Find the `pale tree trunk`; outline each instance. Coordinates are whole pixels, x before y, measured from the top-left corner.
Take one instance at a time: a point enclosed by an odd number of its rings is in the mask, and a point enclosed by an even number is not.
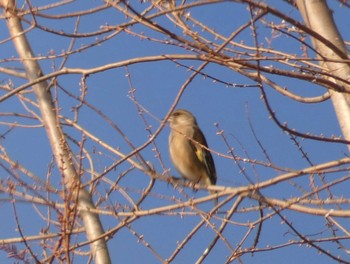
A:
[[[319,37],[315,36],[311,39],[316,50],[320,53],[319,58],[323,58],[319,63],[335,76],[343,80],[350,81],[350,68],[348,62],[340,62],[345,59],[348,59],[347,52],[344,42],[333,20],[332,13],[325,0],[296,0],[297,6],[300,11],[305,22],[308,27],[328,41],[322,41]],[[350,141],[350,86],[339,80],[332,80],[344,87],[344,92],[338,92],[330,90],[332,102],[342,131],[344,138]]]
[[[80,179],[71,159],[72,154],[62,131],[56,111],[54,108],[52,97],[47,82],[41,82],[33,85],[33,90],[36,96],[42,118],[57,165],[60,171],[67,190],[72,194],[70,203],[76,201],[79,208],[79,214],[83,221],[88,239],[91,243],[91,253],[94,259],[95,263],[111,263],[105,239],[103,236],[104,232],[98,215],[82,209],[86,208],[91,209],[95,209],[90,193],[86,190],[80,187]],[[16,49],[23,63],[28,80],[33,81],[42,76],[42,72],[38,64],[33,55],[31,48],[23,31],[23,28],[15,6],[15,0],[0,0],[1,7],[4,9],[4,13],[6,17],[9,31]]]

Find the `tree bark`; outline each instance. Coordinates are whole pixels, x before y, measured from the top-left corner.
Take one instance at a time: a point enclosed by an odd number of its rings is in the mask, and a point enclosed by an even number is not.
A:
[[[342,80],[350,81],[350,68],[348,62],[341,62],[345,59],[348,59],[347,52],[344,42],[333,20],[332,13],[325,0],[297,0],[296,3],[307,26],[333,44],[333,48],[314,37],[312,38],[312,42],[316,50],[319,52],[321,60],[320,64],[328,69],[335,76],[341,80],[333,80],[344,87],[344,92],[341,93],[330,90],[331,98],[343,135],[346,140],[350,140],[350,89],[349,85],[341,81]]]
[[[88,191],[80,187],[80,178],[74,166],[71,158],[72,154],[70,149],[67,143],[60,125],[58,116],[54,106],[49,86],[47,82],[41,82],[32,86],[37,99],[42,118],[42,121],[46,130],[56,163],[60,171],[66,187],[72,195],[71,203],[76,201],[80,209],[79,214],[83,221],[85,228],[88,240],[93,242],[90,243],[92,255],[96,263],[111,263],[105,238],[100,238],[104,233],[98,214],[89,212],[89,210],[81,210],[81,208],[94,209],[95,207],[92,201],[92,197]],[[1,7],[3,8],[7,21],[8,28],[15,47],[23,63],[28,80],[32,81],[42,76],[42,72],[33,54],[29,43],[25,35],[15,4],[15,0],[0,0]]]

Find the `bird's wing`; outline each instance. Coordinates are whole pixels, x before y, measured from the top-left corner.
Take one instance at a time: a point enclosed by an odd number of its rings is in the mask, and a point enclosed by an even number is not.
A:
[[[215,185],[217,180],[217,178],[215,166],[212,155],[211,154],[208,150],[204,148],[192,141],[190,141],[190,143],[197,157],[202,164],[204,164],[210,179],[211,184]],[[208,145],[204,136],[201,130],[197,128],[194,128],[193,139],[195,141],[208,148]]]

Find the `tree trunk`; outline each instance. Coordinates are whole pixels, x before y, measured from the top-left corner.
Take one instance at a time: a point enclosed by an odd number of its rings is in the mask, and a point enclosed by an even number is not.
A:
[[[319,52],[320,64],[335,76],[339,78],[340,80],[331,80],[344,87],[344,92],[330,91],[332,102],[342,131],[343,135],[346,140],[350,140],[350,86],[341,81],[342,80],[350,81],[350,68],[348,62],[341,62],[345,59],[348,59],[347,52],[344,42],[334,22],[331,11],[324,0],[315,0],[311,1],[307,0],[296,0],[297,6],[301,13],[306,25],[329,42],[328,44],[324,41],[320,41],[319,36],[315,35],[312,39],[312,42],[316,50]]]
[[[66,188],[71,195],[71,200],[67,202],[73,202],[77,201],[79,208],[79,214],[83,220],[88,240],[93,242],[90,243],[92,255],[96,263],[110,263],[110,261],[105,238],[97,238],[103,236],[104,232],[100,221],[98,215],[87,210],[82,210],[81,208],[95,209],[91,196],[88,191],[80,187],[80,178],[71,160],[72,154],[67,143],[60,125],[56,110],[54,106],[49,86],[47,82],[41,82],[33,85],[33,90],[36,96],[42,118],[42,121],[45,127],[56,162],[57,166],[60,170]],[[9,30],[15,47],[23,63],[28,80],[33,81],[42,76],[42,72],[33,54],[30,46],[24,33],[14,0],[0,0],[0,4],[4,10]]]

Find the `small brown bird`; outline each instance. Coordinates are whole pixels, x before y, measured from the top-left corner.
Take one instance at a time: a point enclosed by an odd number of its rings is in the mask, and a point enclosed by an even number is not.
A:
[[[168,120],[170,124],[171,132],[169,136],[169,149],[171,160],[175,167],[182,177],[189,180],[194,183],[199,183],[205,186],[216,184],[217,178],[215,166],[211,153],[206,149],[201,146],[202,145],[208,148],[208,146],[205,138],[197,123],[196,118],[188,110],[178,109],[171,114]]]

